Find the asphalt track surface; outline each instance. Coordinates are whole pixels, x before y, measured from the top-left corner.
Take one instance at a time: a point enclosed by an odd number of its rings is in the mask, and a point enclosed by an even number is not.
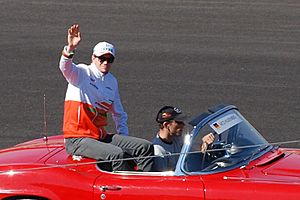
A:
[[[130,135],[151,139],[158,129],[154,119],[157,112],[162,105],[176,105],[192,118],[213,105],[223,103],[236,105],[242,113],[262,134],[270,142],[300,141],[300,0],[171,0],[124,0],[116,1],[84,0],[0,0],[0,95],[0,149],[32,139],[41,137],[44,130],[44,93],[46,98],[47,135],[61,134],[64,97],[67,84],[58,68],[58,62],[62,48],[66,43],[66,29],[75,22],[80,24],[83,38],[74,58],[75,62],[90,63],[91,50],[96,43],[104,40],[112,42],[117,47],[117,58],[111,72],[118,78],[122,101],[129,118],[128,122]],[[292,147],[300,147],[299,142],[285,145]],[[114,127],[111,121],[109,130],[114,133]]]

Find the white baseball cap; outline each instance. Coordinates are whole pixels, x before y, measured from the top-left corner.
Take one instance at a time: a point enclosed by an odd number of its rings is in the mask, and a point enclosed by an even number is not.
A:
[[[99,42],[98,45],[97,43],[93,49],[93,54],[98,57],[99,57],[105,54],[111,54],[114,58],[115,56],[115,49],[113,45],[107,42]]]

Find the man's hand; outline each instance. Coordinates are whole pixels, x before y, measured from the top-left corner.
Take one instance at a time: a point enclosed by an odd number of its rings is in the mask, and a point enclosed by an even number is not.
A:
[[[205,152],[207,150],[208,146],[208,145],[212,144],[215,138],[213,133],[210,133],[206,135],[202,138],[202,145],[200,149],[201,149],[201,152]]]
[[[69,53],[75,49],[77,47],[81,40],[81,35],[79,29],[79,25],[77,24],[75,24],[71,26],[68,30],[68,45],[67,49],[68,53]]]

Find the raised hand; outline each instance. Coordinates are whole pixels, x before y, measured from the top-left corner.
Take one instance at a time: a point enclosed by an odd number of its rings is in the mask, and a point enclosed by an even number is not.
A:
[[[208,146],[208,145],[212,144],[215,138],[213,133],[210,133],[206,135],[202,138],[202,142],[201,149],[200,147],[201,152],[205,152],[207,150]]]
[[[71,26],[68,30],[68,46],[67,51],[70,52],[72,51],[77,47],[81,40],[81,35],[79,29],[79,25],[77,24],[75,24]]]

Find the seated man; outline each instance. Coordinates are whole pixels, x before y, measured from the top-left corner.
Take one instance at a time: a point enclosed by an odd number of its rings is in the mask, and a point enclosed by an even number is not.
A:
[[[74,155],[111,162],[113,171],[125,171],[132,170],[126,159],[134,156],[139,171],[151,171],[153,163],[152,155],[154,151],[152,143],[142,138],[132,137],[128,136],[127,115],[123,108],[120,97],[117,80],[110,70],[112,68],[115,57],[115,49],[112,44],[105,42],[100,42],[94,46],[91,56],[91,62],[89,65],[83,64],[77,64],[73,62],[73,58],[75,51],[81,40],[81,35],[78,24],[74,24],[68,30],[67,39],[67,44],[63,50],[60,58],[59,67],[68,84],[65,99],[63,131],[67,153]],[[111,113],[116,127],[116,134],[109,134],[106,128],[108,124],[108,114]]]
[[[159,131],[155,137],[152,142],[154,146],[154,153],[157,157],[154,158],[154,171],[167,171],[174,170],[183,144],[182,132],[185,125],[184,121],[186,117],[179,108],[171,106],[165,106],[160,109],[157,115],[156,120],[159,124]],[[202,142],[201,150],[202,152],[206,151],[208,145],[214,141],[214,136],[211,132],[202,138]]]

